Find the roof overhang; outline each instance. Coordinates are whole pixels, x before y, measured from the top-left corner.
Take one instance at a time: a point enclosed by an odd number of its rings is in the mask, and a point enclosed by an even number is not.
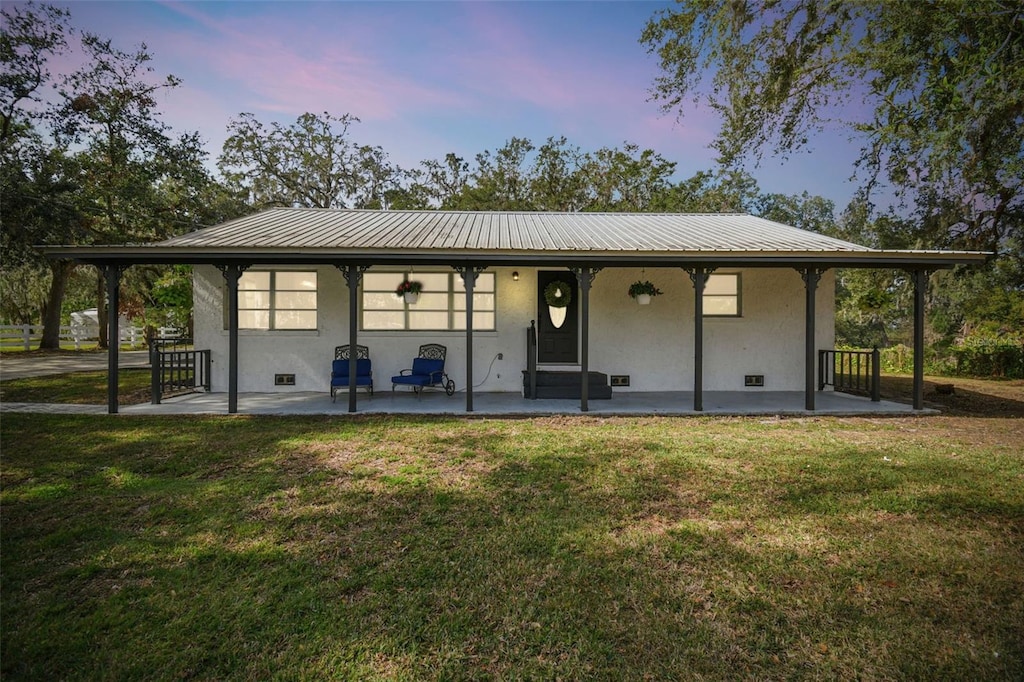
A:
[[[981,263],[993,255],[987,252],[910,250],[820,251],[609,251],[561,250],[555,251],[392,249],[213,248],[143,245],[139,246],[65,246],[43,247],[44,254],[53,259],[66,259],[95,265],[190,264],[336,265],[393,266],[401,265],[498,267],[502,266],[625,267],[635,266],[658,267],[780,267],[941,269]]]

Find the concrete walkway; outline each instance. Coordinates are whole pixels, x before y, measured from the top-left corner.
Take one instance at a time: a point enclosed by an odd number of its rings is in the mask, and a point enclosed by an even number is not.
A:
[[[599,417],[660,415],[665,416],[845,416],[938,414],[935,410],[913,411],[910,405],[886,401],[875,403],[865,398],[827,391],[816,394],[816,410],[811,412],[804,410],[804,394],[800,392],[704,392],[704,412],[693,412],[691,392],[615,393],[611,400],[590,400],[588,413],[581,413],[578,400],[526,400],[517,393],[474,393],[474,416],[498,417],[568,415],[586,414]],[[318,415],[349,416],[347,396],[340,396],[334,404],[326,392],[298,392],[294,393],[243,393],[238,398],[239,415]],[[360,391],[356,414],[400,414],[465,416],[465,395],[460,392],[450,397],[441,392],[428,392],[418,399],[411,392],[379,393],[372,398]],[[165,400],[161,405],[143,404],[120,407],[120,415],[170,415],[227,414],[227,393],[195,393]],[[87,413],[104,414],[106,406],[52,405],[0,403],[1,412]]]
[[[64,352],[51,354],[23,353],[0,353],[0,379],[6,380],[83,371],[103,371],[107,369],[108,358],[106,352]],[[122,368],[149,367],[149,351],[141,351],[119,351],[118,366]]]

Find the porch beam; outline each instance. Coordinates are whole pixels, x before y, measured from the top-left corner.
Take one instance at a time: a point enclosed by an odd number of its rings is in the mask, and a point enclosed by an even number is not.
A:
[[[581,301],[580,335],[581,343],[581,412],[589,412],[589,295],[592,283],[594,278],[601,268],[592,268],[588,266],[570,268],[577,278]]]
[[[475,283],[479,274],[484,268],[464,267],[456,267],[455,269],[463,280],[466,299],[465,303],[466,311],[466,412],[473,412],[473,299]]]
[[[106,265],[102,268],[104,274],[108,304],[108,365],[107,388],[107,405],[109,414],[117,414],[119,410],[119,348],[120,344],[119,321],[119,289],[121,274],[126,266],[120,265]]]
[[[337,266],[344,276],[349,292],[349,374],[348,397],[348,412],[353,413],[357,411],[357,364],[358,354],[357,350],[358,334],[358,292],[363,273],[368,266],[353,265],[343,266]]]
[[[815,345],[816,289],[824,270],[812,267],[801,270],[800,273],[805,285],[805,410],[810,411],[815,411],[815,381],[816,359]]]
[[[923,402],[924,388],[924,321],[925,299],[929,276],[928,270],[918,269],[911,272],[914,287],[913,366],[913,398],[912,405],[914,410],[922,410],[924,406]]]

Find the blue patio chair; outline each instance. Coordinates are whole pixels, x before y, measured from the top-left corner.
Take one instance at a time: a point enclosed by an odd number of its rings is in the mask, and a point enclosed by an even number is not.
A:
[[[425,344],[420,346],[418,357],[414,359],[412,368],[402,370],[400,374],[392,377],[392,392],[398,384],[410,386],[419,398],[423,389],[432,387],[441,388],[450,396],[455,392],[455,384],[444,371],[446,354],[446,347],[439,344]]]
[[[339,390],[347,390],[349,385],[350,345],[335,347],[335,358],[332,363],[332,368],[330,386],[330,392],[333,403]],[[373,394],[372,363],[369,357],[368,347],[363,345],[356,345],[356,386],[366,388],[371,398]]]

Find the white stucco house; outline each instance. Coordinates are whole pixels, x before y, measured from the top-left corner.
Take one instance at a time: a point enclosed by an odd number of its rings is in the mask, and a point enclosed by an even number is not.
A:
[[[522,393],[531,370],[602,374],[615,392],[693,391],[694,409],[699,410],[702,391],[804,391],[813,410],[818,351],[834,347],[834,269],[841,267],[903,268],[913,276],[917,292],[917,336],[923,349],[923,298],[929,271],[981,261],[986,255],[974,252],[877,250],[743,214],[657,214],[387,211],[276,208],[154,244],[117,247],[62,247],[50,250],[53,257],[71,257],[107,268],[109,294],[115,299],[121,269],[135,263],[190,263],[194,265],[194,345],[210,351],[212,391],[227,391],[232,412],[239,392],[324,391],[336,347],[348,344],[368,346],[377,391],[391,389],[390,377],[409,367],[421,344],[438,343],[447,347],[446,370],[473,411],[473,392]],[[563,322],[555,326],[544,292],[555,281],[572,299]],[[642,306],[626,293],[634,281],[650,281],[663,293]],[[420,298],[411,304],[393,292],[404,279],[423,283]],[[582,410],[597,393],[588,381],[578,381]],[[351,412],[358,409],[355,383],[347,390]]]

